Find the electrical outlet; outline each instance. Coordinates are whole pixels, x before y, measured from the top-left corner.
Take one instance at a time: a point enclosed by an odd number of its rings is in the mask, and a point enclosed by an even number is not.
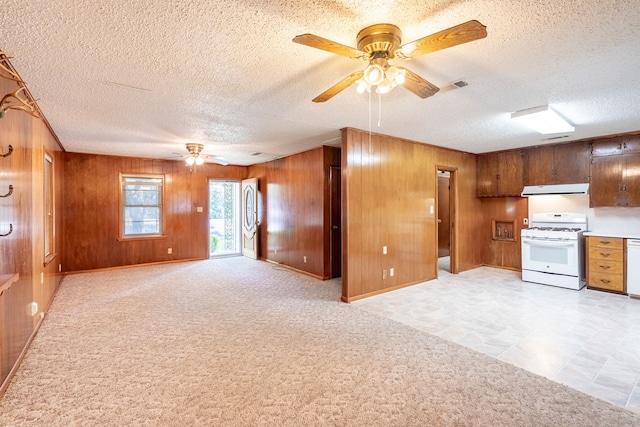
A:
[[[306,263],[307,262],[307,258],[305,255],[303,258],[303,262]]]
[[[199,213],[203,212],[203,207],[198,207],[197,206],[196,211]]]
[[[167,251],[168,254],[172,254],[172,248],[168,248]]]
[[[528,218],[523,218],[523,225],[528,225],[529,223],[529,222]]]
[[[394,275],[394,268],[391,268],[389,271],[390,278],[391,277],[395,276]]]
[[[44,284],[44,272],[41,272],[41,279],[40,277],[41,284]]]
[[[274,249],[274,255],[277,255],[277,249],[278,248]]]

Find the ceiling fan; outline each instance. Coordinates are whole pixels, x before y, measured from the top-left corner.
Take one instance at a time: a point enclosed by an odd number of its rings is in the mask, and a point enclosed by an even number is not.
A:
[[[400,28],[392,24],[376,24],[362,29],[357,36],[357,49],[309,33],[296,36],[294,42],[351,58],[362,59],[370,63],[364,70],[356,71],[315,98],[312,102],[325,102],[354,83],[358,83],[358,92],[375,89],[377,93],[384,93],[401,84],[410,91],[424,99],[438,92],[439,88],[406,68],[392,65],[387,62],[392,59],[408,59],[486,37],[486,27],[476,20],[472,20],[403,45],[401,41],[402,35]]]
[[[223,157],[219,156],[211,156],[203,153],[204,145],[197,143],[187,143],[186,148],[188,152],[188,155],[178,154],[182,157],[186,157],[185,163],[189,166],[198,166],[203,164],[205,160],[211,158],[213,163],[216,163],[225,166],[230,163]]]

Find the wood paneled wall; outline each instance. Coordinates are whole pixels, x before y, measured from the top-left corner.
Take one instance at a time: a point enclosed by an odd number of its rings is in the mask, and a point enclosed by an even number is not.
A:
[[[454,250],[460,272],[482,265],[482,242],[478,238],[482,224],[481,203],[476,196],[476,159],[475,155],[383,135],[374,134],[354,129],[344,129],[342,146],[343,228],[343,301],[349,301],[432,279],[437,278],[437,226],[435,208],[437,193],[437,168],[442,167],[455,168],[457,173],[455,200],[458,222],[453,226],[456,243]],[[383,246],[387,246],[387,255],[383,254]],[[389,274],[391,267],[395,273],[392,278]],[[384,279],[383,270],[388,273]]]
[[[0,120],[0,154],[6,154],[10,144],[13,148],[13,153],[6,157],[0,157],[0,196],[8,193],[10,184],[14,187],[11,196],[0,198],[0,233],[7,233],[11,224],[14,230],[9,236],[0,237],[0,275],[19,274],[19,280],[0,293],[0,383],[5,380],[39,323],[40,316],[47,308],[62,278],[58,271],[58,263],[60,259],[63,222],[63,175],[64,153],[55,136],[44,121],[20,111],[10,110]],[[44,245],[44,152],[53,157],[55,187],[55,243],[54,252],[58,255],[45,266]],[[19,89],[18,83],[0,78],[0,97]],[[38,308],[33,316],[30,311],[31,303],[36,303]]]
[[[329,278],[329,211],[328,203],[329,191],[328,183],[329,165],[340,165],[339,149],[330,147],[322,147],[273,161],[249,167],[249,177],[259,179],[259,231],[260,241],[259,258],[283,264],[319,278]]]
[[[155,160],[87,154],[67,153],[65,161],[65,238],[62,271],[77,271],[158,262],[193,259],[205,259],[209,257],[208,207],[209,203],[208,182],[210,178],[239,180],[246,177],[247,168],[242,166],[223,166],[208,163],[191,170],[181,161]],[[164,197],[164,236],[160,238],[119,240],[119,211],[120,173],[162,174],[165,178]],[[202,212],[197,212],[197,207],[203,207]],[[168,248],[172,248],[172,254],[168,254]]]

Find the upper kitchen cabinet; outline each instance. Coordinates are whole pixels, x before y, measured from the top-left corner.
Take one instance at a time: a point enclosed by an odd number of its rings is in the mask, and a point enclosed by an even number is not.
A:
[[[523,164],[522,155],[519,150],[506,151],[477,155],[477,196],[482,197],[505,196],[519,196],[523,190],[522,169]]]
[[[590,206],[595,207],[615,206],[630,207],[640,207],[640,151],[631,151],[624,154],[614,155],[610,155],[592,156],[591,165]]]
[[[539,185],[585,183],[589,181],[590,146],[589,142],[577,142],[579,143],[560,144],[532,147],[523,151],[523,185]]]
[[[592,148],[591,153],[593,157],[609,156],[640,152],[640,134],[634,135],[627,135],[610,138],[605,138],[594,140],[592,143]]]

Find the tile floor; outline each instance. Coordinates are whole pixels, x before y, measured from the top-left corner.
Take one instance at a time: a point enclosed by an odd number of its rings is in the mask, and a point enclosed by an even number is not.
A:
[[[354,302],[352,306],[387,317],[483,353],[635,412],[640,413],[640,300],[609,293],[584,289],[577,291],[520,281],[520,272],[484,267],[454,275],[448,272],[447,258],[438,279]]]

